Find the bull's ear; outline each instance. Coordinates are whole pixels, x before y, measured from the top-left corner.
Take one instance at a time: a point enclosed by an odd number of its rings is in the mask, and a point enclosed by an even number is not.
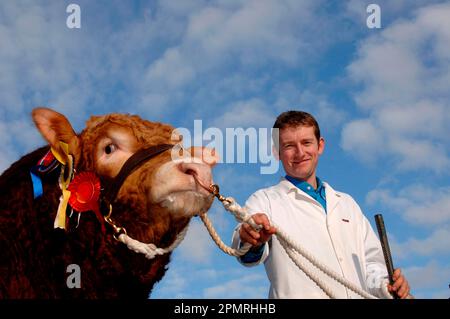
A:
[[[61,154],[65,154],[61,148],[60,141],[69,145],[69,153],[77,157],[79,152],[79,140],[70,123],[65,116],[48,108],[41,107],[33,109],[32,114],[33,121],[43,137],[49,143],[51,147],[58,151]]]

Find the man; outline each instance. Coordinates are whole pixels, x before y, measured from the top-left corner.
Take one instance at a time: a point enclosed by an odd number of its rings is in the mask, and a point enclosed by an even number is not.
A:
[[[246,242],[252,245],[252,249],[238,260],[246,266],[253,266],[264,262],[267,274],[271,284],[269,298],[327,298],[325,292],[293,263],[274,234],[276,230],[269,221],[273,222],[286,232],[292,239],[313,255],[323,264],[364,290],[378,297],[385,298],[391,293],[395,293],[401,298],[409,298],[409,285],[399,268],[394,271],[394,282],[392,286],[387,284],[387,273],[380,243],[368,221],[353,198],[346,194],[335,190],[315,175],[319,157],[324,151],[325,141],[320,135],[320,130],[316,120],[308,113],[297,111],[287,111],[278,116],[274,125],[274,132],[279,132],[279,137],[273,136],[276,154],[282,164],[287,175],[277,185],[256,191],[247,201],[246,205],[255,222],[263,227],[259,233],[246,224],[240,224],[233,235],[233,247],[237,248]],[[361,297],[316,269],[315,274],[320,277],[333,292],[337,298],[359,298]],[[302,257],[300,257],[309,269],[314,267]]]

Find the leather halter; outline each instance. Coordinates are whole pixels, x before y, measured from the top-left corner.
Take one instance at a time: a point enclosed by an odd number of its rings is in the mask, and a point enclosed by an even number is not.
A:
[[[136,169],[147,161],[169,149],[173,148],[175,145],[167,144],[160,144],[158,145],[152,146],[138,151],[129,158],[122,167],[118,174],[108,186],[105,186],[105,190],[102,197],[102,204],[108,206],[113,203],[122,185],[127,177]]]

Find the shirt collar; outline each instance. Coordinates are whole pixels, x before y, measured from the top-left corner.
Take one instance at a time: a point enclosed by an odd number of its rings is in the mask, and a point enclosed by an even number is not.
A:
[[[321,194],[325,192],[325,190],[324,183],[319,179],[321,178],[317,177],[316,176],[317,188],[316,190],[312,185],[305,181],[300,180],[296,178],[286,175],[285,178],[294,185],[304,192],[308,194],[313,193],[313,192]]]

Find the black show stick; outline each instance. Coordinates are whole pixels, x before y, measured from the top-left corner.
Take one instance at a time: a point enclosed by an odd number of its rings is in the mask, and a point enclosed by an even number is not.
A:
[[[386,231],[384,223],[383,216],[380,214],[376,214],[375,217],[376,224],[381,244],[388,273],[389,279],[391,286],[394,282],[393,278],[394,268],[390,249],[389,245]],[[393,295],[394,299],[399,299],[398,295],[394,292]]]

